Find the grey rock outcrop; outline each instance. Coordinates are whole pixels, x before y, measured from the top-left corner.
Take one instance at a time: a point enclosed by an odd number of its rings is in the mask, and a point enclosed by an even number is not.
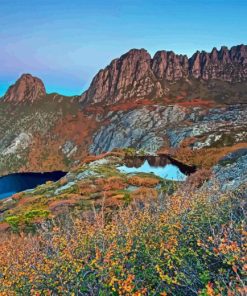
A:
[[[194,138],[194,142],[190,146],[194,149],[200,149],[206,147],[222,147],[231,145],[242,142],[247,142],[247,132],[245,126],[247,119],[247,107],[243,106],[232,106],[221,108],[211,108],[206,111],[201,107],[197,107],[185,108],[177,105],[164,107],[156,105],[154,110],[150,110],[146,107],[127,111],[110,112],[104,120],[107,120],[107,124],[102,123],[101,128],[93,135],[93,142],[90,148],[90,153],[96,154],[112,150],[113,148],[132,147],[149,151],[156,151],[160,148],[166,146],[172,148],[178,148],[186,138]]]
[[[247,185],[246,187],[247,181],[247,148],[242,148],[231,153],[222,158],[219,162],[213,169],[213,176],[214,180],[209,182],[209,185],[215,182],[220,186],[220,190],[224,192],[229,190],[233,191],[242,188],[242,193],[244,193],[247,198]]]
[[[104,151],[109,151],[114,148],[133,147],[150,151],[155,151],[163,145],[166,128],[169,126],[175,126],[185,118],[186,114],[182,107],[174,106],[166,107],[158,106],[153,110],[149,110],[145,107],[139,109],[131,110],[126,112],[110,113],[107,118],[111,123],[101,127],[100,131],[97,131],[93,138],[93,143],[90,148],[90,153],[100,153]]]

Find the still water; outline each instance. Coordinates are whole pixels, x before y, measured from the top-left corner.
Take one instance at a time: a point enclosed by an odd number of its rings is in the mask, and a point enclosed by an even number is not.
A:
[[[177,166],[172,164],[167,164],[164,166],[159,166],[155,167],[150,165],[146,159],[143,164],[139,167],[128,167],[124,165],[123,166],[119,166],[118,168],[121,172],[128,173],[153,173],[158,176],[165,179],[170,180],[179,181],[183,181],[188,177],[184,174],[183,174]]]
[[[40,173],[21,173],[13,174],[1,177],[0,178],[0,199],[3,199],[10,196],[14,194],[28,189],[32,189],[39,185],[46,183],[48,181],[56,181],[66,175],[66,173],[61,171],[54,171],[56,172]]]

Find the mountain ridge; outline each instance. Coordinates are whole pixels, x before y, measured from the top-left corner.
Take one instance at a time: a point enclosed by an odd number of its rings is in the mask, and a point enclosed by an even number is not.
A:
[[[229,49],[223,45],[219,51],[214,47],[210,53],[197,51],[189,58],[185,55],[178,55],[171,51],[159,51],[155,53],[153,57],[144,49],[132,49],[117,59],[115,59],[106,67],[98,72],[93,79],[87,91],[82,94],[81,101],[85,104],[91,104],[104,102],[110,104],[123,100],[134,98],[146,98],[151,97],[161,98],[169,94],[170,90],[169,84],[183,80],[188,83],[194,79],[205,82],[214,80],[233,83],[239,83],[247,81],[247,46],[242,44]]]
[[[169,95],[174,90],[170,90],[170,84],[177,83],[183,80],[188,84],[193,83],[193,79],[199,80],[203,83],[208,82],[213,80],[233,83],[233,84],[245,82],[247,79],[247,45],[242,44],[229,48],[223,45],[218,51],[215,46],[210,53],[203,50],[197,51],[190,57],[184,54],[177,54],[170,50],[159,50],[152,57],[146,49],[132,49],[122,55],[118,58],[112,60],[109,65],[102,69],[94,76],[88,89],[82,94],[78,96],[83,105],[102,103],[113,104],[117,102],[134,98],[148,98],[152,97],[161,98]],[[6,93],[3,97],[3,101],[18,103],[25,101],[31,102],[44,96],[47,94],[44,84],[41,79],[29,74],[22,74],[14,84],[9,87]]]

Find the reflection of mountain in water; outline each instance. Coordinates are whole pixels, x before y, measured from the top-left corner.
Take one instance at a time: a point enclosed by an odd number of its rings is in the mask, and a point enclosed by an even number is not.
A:
[[[141,167],[144,163],[146,160],[150,166],[153,167],[164,167],[170,164],[174,165],[174,166],[178,167],[182,174],[189,175],[196,171],[196,167],[194,166],[190,166],[182,163],[165,154],[161,154],[159,155],[155,155],[135,156],[127,156],[125,159],[125,165],[130,168],[133,167],[137,168]]]

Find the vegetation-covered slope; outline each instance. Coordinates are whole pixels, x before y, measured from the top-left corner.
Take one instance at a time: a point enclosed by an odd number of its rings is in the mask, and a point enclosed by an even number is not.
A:
[[[64,216],[61,220],[51,223],[44,223],[40,231],[34,235],[28,236],[24,234],[8,236],[1,236],[0,245],[0,295],[163,295],[246,295],[246,273],[247,269],[246,254],[246,246],[245,213],[242,193],[232,194],[215,194],[215,191],[209,192],[191,192],[183,189],[171,195],[160,194],[157,200],[150,191],[151,199],[138,199],[132,202],[127,206],[118,208],[113,211],[106,208],[102,200],[100,208],[77,216]]]
[[[13,172],[28,171],[39,171],[66,170],[87,154],[87,147],[91,139],[91,134],[97,125],[93,115],[91,116],[85,114],[81,111],[76,99],[53,94],[44,97],[32,103],[26,102],[17,105],[10,102],[0,102],[0,174],[3,175]]]

